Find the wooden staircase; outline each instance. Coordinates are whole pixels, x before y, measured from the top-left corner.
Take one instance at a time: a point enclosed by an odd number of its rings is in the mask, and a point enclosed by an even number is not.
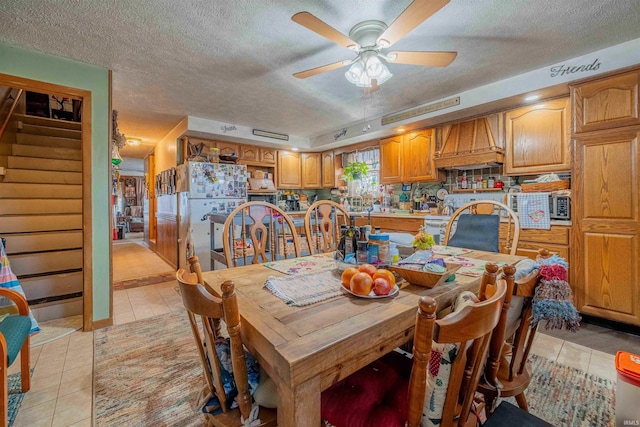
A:
[[[41,321],[83,313],[83,279],[82,152],[81,123],[18,114],[14,114],[7,131],[0,144],[0,167],[4,167],[4,176],[0,175],[0,236],[6,238],[9,257],[13,271],[18,277],[36,318]]]

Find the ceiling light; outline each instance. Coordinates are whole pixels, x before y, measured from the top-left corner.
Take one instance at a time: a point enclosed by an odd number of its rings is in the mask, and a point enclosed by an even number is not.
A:
[[[299,148],[297,147],[292,147],[292,151],[299,151]]]
[[[141,139],[137,138],[127,138],[127,145],[134,147],[140,145],[141,141]]]
[[[353,63],[349,69],[345,74],[346,79],[353,84],[359,87],[364,87],[368,88],[372,87],[372,80],[377,80],[377,84],[380,85],[388,80],[392,75],[383,61],[380,59],[375,51],[368,51],[361,54],[357,61]]]
[[[524,100],[528,102],[534,101],[538,99],[539,99],[539,95],[531,95],[524,98]]]

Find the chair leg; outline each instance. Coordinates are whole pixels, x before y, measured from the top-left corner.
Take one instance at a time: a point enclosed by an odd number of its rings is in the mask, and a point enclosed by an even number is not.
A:
[[[1,368],[2,372],[2,379],[0,385],[0,401],[1,405],[0,412],[0,426],[4,427],[8,426],[8,378],[7,371],[6,358],[4,358],[4,362]]]
[[[29,391],[30,387],[30,338],[28,335],[24,342],[20,352],[21,362],[21,384],[23,393]]]
[[[519,407],[523,410],[528,412],[528,407],[525,394],[523,392],[515,396],[516,401]]]

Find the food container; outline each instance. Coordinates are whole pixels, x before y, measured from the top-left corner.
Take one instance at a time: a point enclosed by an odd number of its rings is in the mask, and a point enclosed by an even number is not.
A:
[[[369,263],[374,264],[389,264],[390,260],[390,246],[389,235],[385,233],[378,233],[369,235],[368,252],[368,259]]]
[[[622,351],[618,351],[615,360],[615,365],[617,373],[616,396],[616,402],[615,409],[617,426],[630,425],[640,425],[640,407],[637,405],[640,400],[640,355],[637,355]]]
[[[257,170],[253,172],[253,178],[260,179],[264,179],[265,177],[265,172],[264,172],[260,170]]]
[[[447,271],[443,273],[437,273],[426,271],[422,271],[393,265],[389,265],[387,268],[397,274],[410,284],[432,288],[443,283],[463,265],[460,264],[446,264]]]
[[[494,184],[494,188],[502,189],[504,185],[505,184],[501,181],[496,181]]]

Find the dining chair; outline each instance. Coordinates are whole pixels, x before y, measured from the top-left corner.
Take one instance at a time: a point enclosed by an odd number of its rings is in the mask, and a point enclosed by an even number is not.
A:
[[[2,379],[0,385],[0,397],[2,406],[0,410],[0,425],[4,426],[8,426],[8,369],[13,363],[20,352],[21,374],[21,388],[22,394],[30,390],[30,331],[32,323],[29,313],[29,307],[25,298],[19,293],[13,290],[0,287],[0,297],[8,298],[14,303],[18,310],[18,315],[11,314],[0,321],[0,357],[2,360],[0,367],[2,371]]]
[[[349,214],[344,208],[337,203],[329,200],[319,200],[312,204],[305,214],[304,223],[306,237],[309,249],[311,254],[333,252],[337,250],[340,237],[340,225],[349,225]]]
[[[378,427],[437,425],[444,427],[464,425],[476,416],[472,411],[477,386],[483,367],[491,334],[499,320],[503,301],[507,291],[507,282],[502,279],[495,281],[490,297],[483,301],[460,299],[453,312],[436,321],[436,301],[429,296],[421,296],[419,303],[414,331],[412,359],[397,351],[393,351],[322,392],[321,403],[322,418],[335,427],[359,426]],[[482,286],[492,285],[490,276]]]
[[[192,332],[195,339],[206,383],[206,390],[214,400],[208,402],[209,411],[206,415],[211,426],[220,427],[242,426],[241,417],[246,420],[250,418],[252,411],[252,403],[246,357],[241,335],[241,320],[233,281],[226,281],[221,285],[222,297],[218,298],[207,291],[198,280],[198,273],[190,273],[180,268],[176,274],[183,303],[187,312]],[[255,426],[276,426],[276,410],[260,407],[257,414],[261,422]],[[228,360],[219,358],[219,352],[225,354],[227,350],[221,350],[220,345],[226,349],[227,342],[216,330],[214,321],[224,321],[228,335],[228,349],[231,367],[228,366]],[[199,328],[196,316],[200,317],[202,333]],[[233,408],[234,401],[238,407]]]
[[[488,416],[492,416],[499,398],[514,397],[519,407],[524,411],[528,411],[528,407],[525,392],[532,378],[532,367],[528,360],[529,353],[537,332],[537,325],[531,327],[532,307],[532,302],[539,279],[539,268],[530,269],[531,261],[522,269],[529,272],[515,279],[516,269],[521,263],[504,268],[505,280],[513,282],[513,291],[505,297],[505,304],[506,308],[501,314],[501,318],[492,335],[484,374],[478,386],[478,392],[482,394],[486,403],[486,412]],[[543,258],[550,256],[548,251],[542,247],[539,251],[539,256]]]
[[[295,226],[293,220],[281,209],[275,205],[265,202],[254,201],[245,203],[235,208],[228,216],[223,227],[223,248],[228,269],[241,265],[256,264],[288,258],[299,257],[301,253],[298,231]]]
[[[492,252],[501,252],[500,248],[512,255],[516,254],[520,233],[520,222],[516,213],[504,203],[490,200],[481,200],[464,204],[453,213],[447,224],[443,244],[446,245]],[[501,237],[500,232],[501,217],[505,221],[506,231]]]

